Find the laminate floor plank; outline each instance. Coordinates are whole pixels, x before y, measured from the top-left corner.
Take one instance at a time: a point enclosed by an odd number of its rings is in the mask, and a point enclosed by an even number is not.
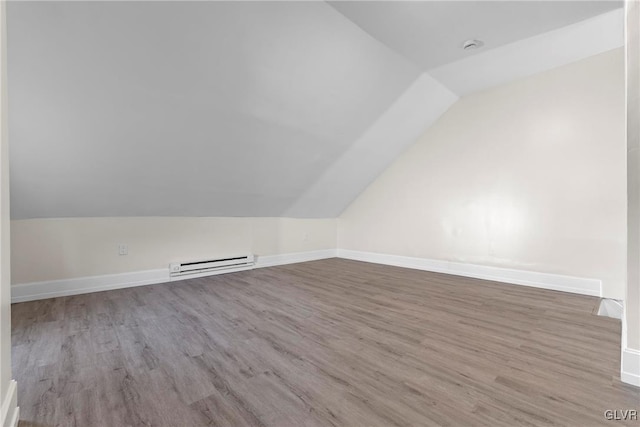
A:
[[[331,259],[161,284],[16,304],[12,306],[13,371],[18,383],[21,427],[68,426],[266,426],[289,427],[354,426],[587,426],[613,425],[603,417],[606,409],[640,409],[640,389],[619,382],[620,321],[593,315],[598,298],[340,259]],[[640,425],[638,421],[626,420],[614,425]]]

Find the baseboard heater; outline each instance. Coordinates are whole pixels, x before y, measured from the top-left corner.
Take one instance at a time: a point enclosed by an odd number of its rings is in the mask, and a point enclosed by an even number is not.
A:
[[[197,261],[193,261],[180,263],[171,263],[169,267],[171,280],[182,280],[190,278],[202,277],[211,275],[245,270],[253,268],[255,264],[254,255],[250,254],[248,255],[236,256],[213,259]]]

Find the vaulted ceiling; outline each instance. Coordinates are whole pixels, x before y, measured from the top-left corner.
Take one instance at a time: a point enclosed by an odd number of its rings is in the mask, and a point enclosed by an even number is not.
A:
[[[107,216],[260,216],[335,217],[410,144],[460,96],[496,82],[486,75],[469,87],[446,79],[469,67],[459,61],[475,60],[458,46],[467,37],[483,38],[488,45],[474,59],[546,32],[573,24],[573,38],[585,29],[577,22],[607,12],[602,25],[606,34],[595,50],[605,50],[618,44],[617,2],[428,2],[422,3],[380,2],[328,3],[320,2],[10,2],[8,6],[9,121],[12,218]],[[521,70],[500,82],[527,72]],[[471,78],[457,75],[465,83]]]
[[[410,1],[403,2],[385,1],[331,1],[331,5],[359,26],[394,50],[400,53],[425,71],[480,53],[485,50],[466,51],[460,48],[465,39],[480,38],[491,49],[566,26],[621,7],[621,3],[610,1]]]

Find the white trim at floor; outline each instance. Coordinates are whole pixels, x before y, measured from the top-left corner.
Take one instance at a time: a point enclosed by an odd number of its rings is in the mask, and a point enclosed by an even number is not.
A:
[[[305,262],[331,258],[335,258],[337,255],[337,249],[325,249],[327,250],[322,250],[302,252],[283,254],[277,255],[257,256],[255,268],[260,268],[304,262]]]
[[[635,349],[627,348],[622,349],[621,372],[621,380],[626,383],[639,387],[640,387],[640,351]]]
[[[367,252],[343,249],[338,249],[337,256],[341,258],[421,270],[455,275],[513,284],[594,296],[602,296],[602,284],[600,279],[585,278],[504,268],[421,258]]]
[[[11,301],[14,303],[65,296],[132,287],[167,282],[170,280],[169,269],[165,269],[151,270],[95,276],[27,283],[23,284],[12,285],[11,290]]]
[[[12,294],[11,301],[15,303],[50,298],[140,286],[169,282],[171,280],[168,268],[161,269],[95,276],[27,283],[12,285],[11,290]],[[263,256],[257,256],[254,268],[268,267],[303,262],[336,257],[336,249],[322,250]],[[211,272],[211,276],[220,272]]]

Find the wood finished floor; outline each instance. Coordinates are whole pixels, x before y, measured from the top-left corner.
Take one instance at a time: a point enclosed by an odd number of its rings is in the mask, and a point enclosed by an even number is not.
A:
[[[12,306],[13,371],[19,385],[20,427],[61,426],[436,426],[571,426],[626,425],[620,421],[605,421],[605,409],[640,409],[640,389],[622,384],[617,378],[619,370],[620,322],[592,314],[597,298],[338,259],[333,259],[164,284],[16,304]]]

